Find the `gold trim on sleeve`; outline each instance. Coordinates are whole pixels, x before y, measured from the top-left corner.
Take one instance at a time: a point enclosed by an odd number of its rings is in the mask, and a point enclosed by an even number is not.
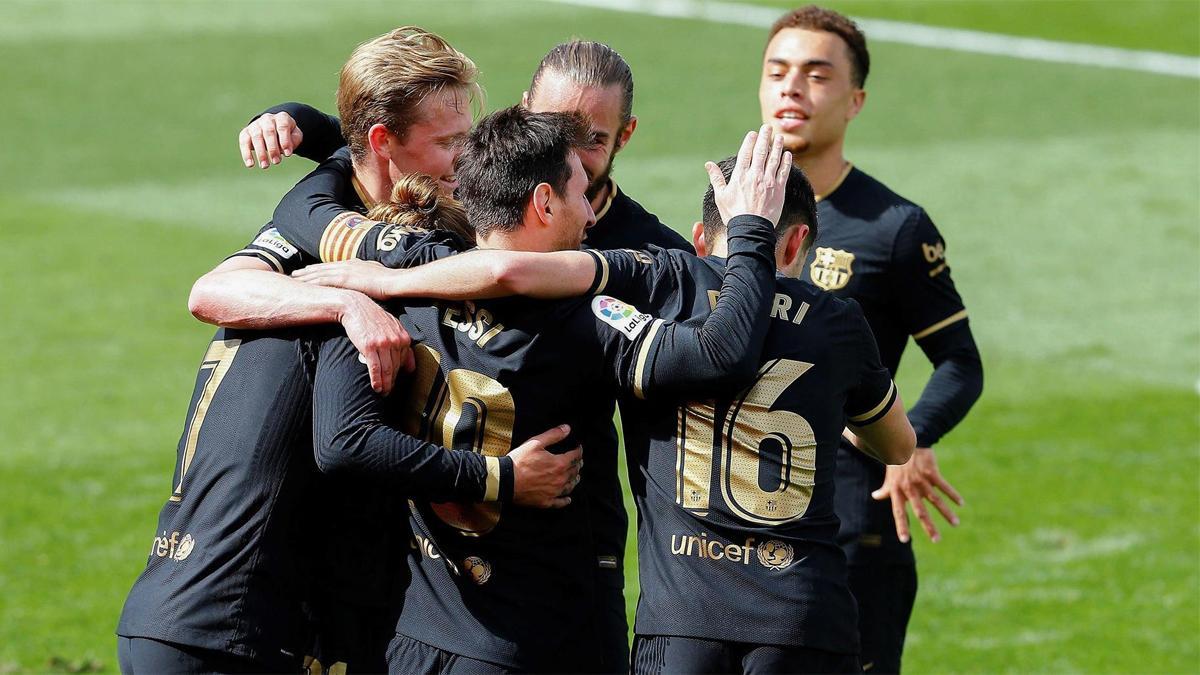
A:
[[[233,255],[248,254],[254,255],[264,260],[274,268],[277,273],[284,273],[284,269],[282,263],[273,255],[265,251],[257,249],[242,249]]]
[[[642,384],[643,380],[645,367],[649,352],[657,333],[664,322],[662,319],[655,319],[649,328],[637,358],[633,386],[633,393],[639,399],[644,399],[644,393]]]
[[[920,339],[932,334],[954,323],[967,318],[968,314],[966,308],[922,330],[912,334],[913,339]]]
[[[895,386],[894,381],[890,383],[888,392],[884,396],[882,401],[871,410],[863,414],[849,417],[849,421],[853,423],[867,420],[879,414],[893,399],[893,395],[895,391]]]
[[[594,255],[599,262],[601,269],[601,279],[599,285],[594,291],[594,295],[599,295],[606,289],[610,275],[610,271],[608,262],[604,255],[596,251],[591,251],[592,255]]]
[[[483,501],[488,502],[493,502],[499,499],[500,481],[500,461],[498,457],[484,456],[487,471],[484,496]]]

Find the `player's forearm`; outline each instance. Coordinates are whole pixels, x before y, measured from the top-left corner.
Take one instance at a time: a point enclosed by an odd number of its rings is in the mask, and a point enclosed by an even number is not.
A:
[[[983,369],[980,356],[967,324],[963,324],[947,330],[944,335],[935,335],[921,341],[920,345],[934,365],[934,369],[918,401],[907,414],[916,432],[918,447],[931,447],[963,419],[980,396],[983,388]]]
[[[508,458],[487,458],[472,452],[451,451],[408,435],[392,426],[392,408],[396,403],[383,398],[371,389],[369,378],[357,357],[357,351],[347,337],[336,337],[323,342],[319,352],[313,386],[313,439],[316,462],[321,471],[349,473],[380,481],[413,495],[437,501],[482,501],[486,499],[507,499],[512,494],[513,482],[512,460]]]
[[[341,321],[350,303],[355,301],[356,292],[341,289],[310,286],[275,272],[262,270],[241,269],[229,271],[215,271],[203,276],[194,284],[189,299],[189,309],[196,318],[207,323],[228,328],[253,329],[279,328]]]
[[[318,466],[324,473],[344,472],[383,482],[389,486],[414,497],[435,501],[458,501],[471,502],[509,500],[513,491],[513,461],[507,457],[490,458],[471,452],[449,450],[437,445],[422,441],[378,421],[354,420],[334,430],[327,428],[315,428]]]
[[[699,327],[677,324],[669,326],[654,366],[654,385],[657,392],[677,392],[693,398],[728,393],[749,383],[757,373],[761,352],[769,326],[769,308],[775,289],[774,231],[771,222],[754,216],[740,216],[731,219],[729,226],[728,257],[717,302],[712,312]]]
[[[912,455],[916,445],[916,435],[906,415],[903,403],[897,395],[887,413],[876,422],[863,426],[850,425],[853,436],[852,441],[856,448],[883,463],[890,465],[898,465],[906,463]]]
[[[424,297],[448,300],[480,299],[520,295],[548,299],[571,297],[583,294],[592,286],[596,276],[596,262],[591,255],[578,251],[534,253],[493,250],[476,250],[408,269],[381,271],[380,291],[384,297]]]

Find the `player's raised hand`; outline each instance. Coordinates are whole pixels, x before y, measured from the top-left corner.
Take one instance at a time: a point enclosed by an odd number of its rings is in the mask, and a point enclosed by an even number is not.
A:
[[[742,142],[730,180],[726,181],[719,166],[711,161],[705,164],[714,192],[715,202],[723,220],[727,223],[735,216],[748,214],[762,217],[777,225],[782,211],[787,180],[792,162],[792,153],[783,150],[782,137],[775,134],[769,125],[764,124],[758,132],[749,132]]]
[[[509,453],[514,469],[514,487],[513,502],[519,505],[541,508],[562,508],[572,503],[569,495],[579,483],[582,464],[582,449],[578,447],[566,453],[556,454],[549,452],[547,448],[566,439],[570,431],[569,425],[561,425],[528,440]]]
[[[286,111],[277,113],[265,113],[252,121],[239,132],[238,139],[241,154],[246,168],[253,168],[256,159],[261,169],[266,169],[273,164],[279,164],[283,157],[291,156],[302,142],[303,134],[292,117]]]
[[[959,519],[937,492],[942,492],[959,507],[964,503],[961,496],[941,475],[937,465],[935,454],[931,448],[917,448],[906,464],[887,467],[883,485],[871,494],[874,500],[890,499],[898,537],[902,543],[910,541],[910,528],[905,503],[910,504],[922,527],[934,543],[940,541],[940,534],[924,502],[928,500],[953,527],[959,525]]]
[[[392,391],[398,369],[410,371],[415,367],[415,359],[411,349],[411,337],[395,317],[373,301],[360,293],[347,294],[346,305],[339,319],[349,338],[360,353],[360,359],[367,365],[372,387],[377,392],[386,396]]]
[[[342,288],[357,291],[377,300],[388,299],[384,283],[390,276],[402,272],[398,270],[392,270],[375,261],[349,260],[311,265],[292,272],[292,276],[302,282],[317,285]]]

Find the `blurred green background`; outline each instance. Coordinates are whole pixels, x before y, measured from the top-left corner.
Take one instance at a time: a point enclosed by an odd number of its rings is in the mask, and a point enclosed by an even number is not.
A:
[[[415,23],[443,34],[480,64],[491,110],[515,103],[540,57],[557,42],[577,36],[613,44],[634,67],[639,128],[615,167],[621,187],[682,232],[691,227],[705,180],[702,161],[727,155],[758,118],[756,92],[764,30],[533,2],[0,2],[0,128],[5,129],[0,157],[0,337],[7,346],[0,370],[0,670],[115,670],[113,629],[124,596],[142,566],[169,480],[195,368],[212,331],[188,315],[185,298],[194,279],[251,238],[285,190],[310,167],[298,158],[265,173],[242,169],[234,137],[251,114],[281,100],[304,100],[331,110],[338,69],[355,44],[403,23]],[[909,672],[1197,672],[1200,662],[1200,80],[875,43],[867,107],[851,127],[847,154],[857,165],[926,207],[940,228],[986,364],[986,393],[965,423],[937,447],[943,471],[967,498],[960,525],[935,546],[916,534],[922,583],[904,662]],[[1200,2],[881,2],[829,2],[852,15],[1200,56]],[[898,378],[906,400],[914,402],[929,370],[914,347]]]

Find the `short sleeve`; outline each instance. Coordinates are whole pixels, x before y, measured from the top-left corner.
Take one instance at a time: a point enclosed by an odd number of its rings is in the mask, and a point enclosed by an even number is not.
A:
[[[849,370],[851,380],[844,409],[848,422],[856,426],[866,426],[879,420],[889,411],[898,393],[887,369],[882,366],[875,338],[857,302],[848,301],[844,313],[844,324],[850,336],[848,353],[839,357],[856,366]]]
[[[351,258],[369,227],[363,225],[369,220],[355,210],[355,204],[362,200],[354,193],[351,162],[347,151],[342,151],[331,157],[302,179],[280,200],[271,219],[283,237],[314,260],[329,262]]]
[[[926,337],[967,318],[967,312],[954,284],[947,260],[945,242],[924,210],[918,209],[901,228],[896,238],[893,253],[892,277],[895,299],[906,331],[916,339]]]
[[[609,295],[601,294],[591,298],[574,301],[564,323],[568,334],[567,342],[583,349],[582,358],[600,358],[603,363],[603,372],[606,379],[614,384],[620,392],[643,398],[648,384],[655,346],[661,338],[663,321],[627,302]]]
[[[273,224],[267,223],[249,244],[229,257],[248,256],[257,258],[266,263],[277,272],[287,274],[318,261],[311,258],[285,238]]]

